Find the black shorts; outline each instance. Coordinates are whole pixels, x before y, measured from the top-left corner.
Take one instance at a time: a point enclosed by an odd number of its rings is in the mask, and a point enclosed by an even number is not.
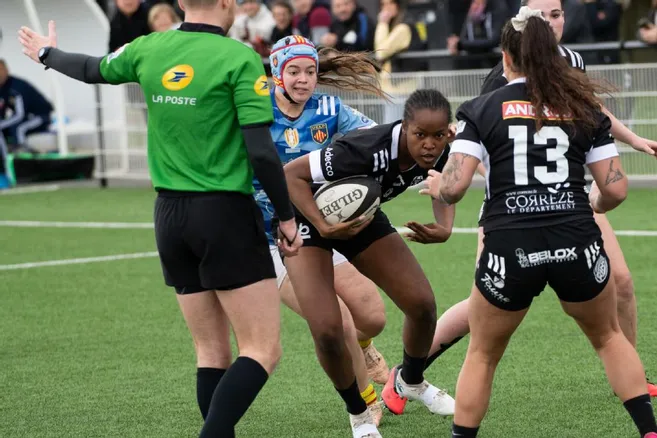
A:
[[[304,217],[298,214],[296,218],[299,228],[299,232],[303,240],[303,246],[308,247],[319,247],[331,251],[334,249],[345,256],[350,261],[376,241],[388,235],[397,232],[391,224],[388,218],[381,210],[377,210],[371,223],[355,236],[348,240],[329,239],[322,237],[314,226]]]
[[[154,217],[156,241],[166,285],[174,287],[179,295],[211,290],[228,290],[243,287],[265,279],[276,278],[273,262],[270,255],[262,215],[252,196],[231,192],[193,193],[185,192],[160,191],[156,200]]]
[[[610,264],[604,248],[602,236],[597,225],[592,218],[549,227],[530,229],[499,230],[486,233],[484,240],[484,247],[476,269],[475,282],[477,287],[488,301],[495,306],[505,310],[514,311],[523,310],[530,306],[534,297],[540,295],[547,283],[554,289],[560,300],[567,302],[582,302],[590,300],[599,295],[605,287],[610,277]]]

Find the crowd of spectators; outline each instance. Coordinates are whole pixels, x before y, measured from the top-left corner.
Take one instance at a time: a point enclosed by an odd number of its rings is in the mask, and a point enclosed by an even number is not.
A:
[[[426,60],[397,62],[393,56],[401,52],[423,50],[429,47],[426,22],[415,14],[409,13],[409,7],[418,4],[444,4],[445,17],[439,17],[447,30],[443,45],[433,43],[430,48],[446,48],[452,56],[488,54],[499,45],[501,30],[504,24],[519,8],[521,0],[435,0],[427,3],[416,0],[378,0],[370,0],[369,11],[358,2],[367,0],[237,0],[239,11],[229,36],[250,46],[264,57],[268,56],[272,44],[283,37],[298,33],[310,39],[318,45],[333,47],[343,51],[370,51],[390,71],[411,71],[425,68]],[[155,31],[165,31],[176,27],[184,16],[176,0],[97,0],[104,3],[111,18],[110,52],[137,37]],[[619,40],[621,16],[632,0],[563,0],[563,9],[567,18],[562,40],[563,45],[613,41]],[[649,0],[653,6],[650,13],[637,24],[637,38],[648,44],[657,44],[657,0]],[[498,61],[484,57],[460,57],[464,62],[453,64],[457,68],[485,68]],[[601,51],[595,55],[594,62],[607,63],[618,62],[618,52]]]

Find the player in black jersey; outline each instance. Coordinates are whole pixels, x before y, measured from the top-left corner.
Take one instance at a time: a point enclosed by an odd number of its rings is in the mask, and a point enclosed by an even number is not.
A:
[[[432,195],[446,203],[457,203],[464,195],[480,162],[487,168],[487,204],[484,214],[484,247],[478,263],[469,304],[471,339],[457,385],[457,402],[452,437],[475,437],[488,407],[495,370],[512,335],[526,314],[533,299],[549,284],[556,292],[566,313],[573,317],[589,339],[603,362],[612,388],[624,403],[643,437],[657,438],[657,429],[650,399],[646,391],[643,366],[635,350],[620,329],[615,306],[615,284],[610,279],[610,268],[600,231],[593,218],[593,211],[606,212],[618,206],[627,195],[627,183],[610,130],[612,122],[601,111],[595,87],[584,74],[570,68],[561,56],[549,26],[538,11],[523,7],[518,15],[505,26],[501,41],[505,75],[510,81],[507,86],[463,104],[457,114],[457,135],[439,184],[432,185]],[[590,169],[599,189],[586,196],[585,165]]]
[[[401,396],[423,402],[432,412],[444,415],[453,415],[454,399],[424,380],[423,372],[436,322],[436,306],[432,288],[413,254],[381,210],[366,222],[353,221],[332,226],[324,221],[313,198],[311,186],[356,175],[366,175],[376,179],[382,186],[382,202],[389,201],[426,178],[428,169],[441,172],[449,152],[451,111],[449,102],[436,90],[416,90],[405,103],[403,121],[352,131],[323,148],[293,161],[284,167],[293,202],[299,211],[298,218],[304,243],[297,257],[285,260],[291,282],[314,339],[319,360],[346,404],[350,415],[354,437],[379,437],[357,388],[351,359],[344,343],[340,311],[333,285],[331,251],[335,249],[346,256],[353,265],[382,288],[405,314],[403,365],[390,373]],[[451,230],[455,210],[438,201],[433,201],[434,214],[439,225]]]
[[[635,292],[631,274],[618,241],[612,227],[605,215],[596,213],[594,217],[602,232],[606,250],[612,264],[612,277],[616,285],[618,317],[623,332],[631,343],[636,347],[637,316]],[[442,314],[437,323],[437,328],[427,364],[428,366],[448,349],[469,333],[468,318],[468,298],[454,305]],[[523,0],[521,5],[541,10],[543,17],[547,19],[557,40],[561,40],[565,21],[561,0]],[[617,139],[631,145],[635,150],[651,154],[657,150],[657,142],[639,137],[617,120],[609,111],[604,110],[611,120],[611,133]],[[507,80],[504,75],[502,61],[486,77],[481,89],[482,95],[495,90],[507,84]],[[558,49],[560,54],[570,66],[578,70],[587,71],[580,54],[559,44]],[[479,235],[476,259],[478,261],[483,245],[483,213],[479,222]],[[657,397],[657,386],[647,381],[650,396]],[[486,176],[481,164],[477,170],[482,176]],[[554,71],[553,78],[557,78]]]

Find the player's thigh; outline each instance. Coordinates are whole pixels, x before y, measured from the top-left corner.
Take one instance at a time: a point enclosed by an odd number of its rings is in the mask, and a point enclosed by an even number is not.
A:
[[[334,253],[335,288],[338,295],[344,302],[349,309],[357,327],[363,328],[375,325],[381,327],[371,327],[377,331],[382,330],[385,323],[385,306],[374,282],[362,274],[339,253]]]
[[[436,313],[435,298],[430,284],[417,260],[406,244],[397,233],[392,233],[375,241],[368,247],[354,258],[352,262],[361,272],[376,283],[406,315],[416,319],[435,319]]]
[[[479,290],[477,286],[473,286],[472,292],[469,299],[469,312],[470,340],[468,350],[469,354],[475,353],[480,354],[492,361],[497,361],[502,355],[511,337],[524,318],[530,307],[517,310],[507,310],[497,302],[491,300]]]
[[[230,329],[229,321],[214,291],[204,291],[196,293],[177,295],[178,303],[191,335],[195,346],[199,366],[213,366],[218,368],[227,366],[231,363]]]
[[[594,218],[601,232],[605,250],[609,259],[611,267],[611,271],[613,278],[616,283],[617,289],[622,288],[630,293],[633,293],[631,274],[619,242],[611,225],[606,215],[602,214],[594,214]],[[619,289],[617,292],[621,292]]]
[[[201,260],[194,252],[185,239],[185,224],[192,200],[188,197],[171,195],[161,192],[156,199],[154,210],[154,225],[156,242],[164,278],[167,285],[175,288],[178,294],[194,293],[209,290],[202,286],[199,274],[199,268]]]
[[[306,246],[304,241],[304,245],[299,251],[298,255],[284,260],[295,297],[302,315],[306,319],[312,334],[315,339],[339,337],[342,330],[341,312],[334,286],[334,274],[331,250],[315,246]]]
[[[275,272],[264,227],[262,214],[253,197],[234,192],[225,192],[204,196],[200,196],[195,199],[187,219],[186,230],[186,239],[197,256],[201,258],[199,273],[202,285],[207,289],[220,290],[238,289],[268,279],[276,278]]]

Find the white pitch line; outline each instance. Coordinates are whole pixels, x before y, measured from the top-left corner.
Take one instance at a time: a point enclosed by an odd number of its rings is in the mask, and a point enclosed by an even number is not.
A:
[[[0,227],[37,228],[78,228],[101,229],[153,229],[155,224],[147,222],[68,222],[46,221],[0,221]],[[647,230],[616,230],[615,234],[621,236],[644,237],[657,237],[657,231]],[[478,228],[461,228],[455,227],[451,232],[455,234],[477,234]],[[406,227],[396,227],[397,231],[402,234],[411,233],[410,229]]]
[[[34,193],[49,192],[56,191],[60,189],[60,185],[44,185],[42,186],[34,186],[13,188],[5,190],[0,190],[0,195],[4,196],[25,194]]]
[[[36,221],[0,221],[0,227],[15,227],[38,228],[85,228],[108,229],[150,229],[154,228],[154,223],[108,222],[70,222]]]
[[[657,231],[637,230],[616,230],[615,234],[619,236],[646,237],[657,237]],[[454,227],[451,233],[458,234],[477,234],[479,229],[475,228],[458,228]],[[412,230],[406,227],[395,227],[398,233],[403,234],[407,234],[412,232]]]
[[[91,263],[112,261],[145,258],[154,257],[158,256],[158,252],[154,251],[155,252],[147,252],[106,256],[84,258],[66,259],[27,263],[0,265],[0,271],[15,270],[35,268],[44,267]]]

